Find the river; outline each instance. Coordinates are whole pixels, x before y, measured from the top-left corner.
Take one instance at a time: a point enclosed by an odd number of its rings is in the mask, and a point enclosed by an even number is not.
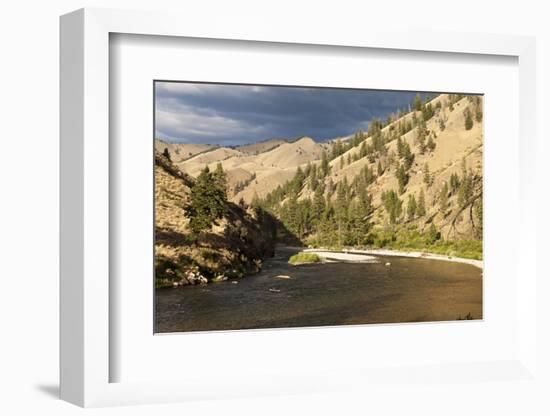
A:
[[[374,256],[380,261],[376,263],[348,263],[344,262],[293,266],[287,263],[288,258],[296,250],[282,248],[277,250],[275,257],[266,261],[263,270],[258,274],[241,279],[236,284],[229,281],[199,286],[157,289],[155,296],[155,332],[205,331],[262,328],[305,327],[332,325],[415,322],[456,320],[469,314],[474,319],[482,319],[482,283],[481,270],[473,265],[428,259],[390,256]],[[280,275],[287,276],[291,279],[276,278]]]

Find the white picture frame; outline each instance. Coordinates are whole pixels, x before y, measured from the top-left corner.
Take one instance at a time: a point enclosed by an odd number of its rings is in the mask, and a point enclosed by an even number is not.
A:
[[[363,386],[407,380],[457,380],[478,382],[488,375],[514,381],[536,378],[537,317],[535,253],[526,243],[536,241],[534,185],[530,179],[535,171],[535,149],[527,144],[535,142],[535,40],[529,37],[464,33],[425,33],[350,27],[348,31],[329,33],[320,28],[303,31],[299,28],[286,28],[283,32],[276,23],[235,27],[229,22],[208,26],[190,16],[174,14],[100,9],[82,9],[61,17],[61,263],[60,348],[61,398],[83,407],[168,402],[219,397],[233,397],[269,394],[322,392],[343,389],[352,384]],[[206,388],[208,381],[194,378],[182,381],[130,382],[111,382],[110,365],[119,358],[110,348],[110,308],[114,308],[109,279],[111,263],[109,248],[110,207],[109,198],[111,161],[109,157],[110,114],[109,109],[109,36],[114,33],[259,42],[276,42],[281,44],[326,45],[339,48],[371,48],[389,50],[427,51],[444,54],[499,55],[517,58],[519,70],[519,138],[522,144],[519,148],[519,209],[522,214],[517,236],[517,253],[522,275],[517,294],[517,354],[505,360],[456,364],[451,362],[431,366],[419,362],[411,379],[411,369],[387,368],[369,369],[368,373],[342,368],[327,372],[328,377],[320,379],[317,374],[277,374],[261,380],[239,381],[237,388],[213,391]],[[221,373],[216,385],[234,382],[232,375]],[[485,375],[480,379],[471,375],[477,372]]]

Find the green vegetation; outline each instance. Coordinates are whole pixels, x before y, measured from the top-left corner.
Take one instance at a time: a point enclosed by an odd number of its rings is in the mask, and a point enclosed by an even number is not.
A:
[[[243,181],[237,182],[234,187],[234,193],[236,194],[242,191],[243,190],[251,183],[255,180],[256,180],[256,173],[253,173],[249,178]]]
[[[393,189],[389,191],[383,192],[381,198],[385,209],[389,216],[391,224],[395,224],[398,220],[401,215],[402,211],[402,202],[397,194]]]
[[[316,263],[321,262],[321,259],[317,254],[313,253],[300,252],[300,253],[294,255],[290,257],[288,262],[293,265],[307,263]]]
[[[280,221],[279,227],[302,243],[326,247],[365,246],[411,249],[447,254],[448,250],[473,258],[481,256],[481,249],[469,243],[443,241],[439,225],[443,226],[447,235],[448,224],[452,229],[471,213],[472,239],[482,236],[482,210],[479,198],[479,178],[463,164],[462,173],[454,173],[449,177],[441,178],[444,168],[431,173],[425,157],[422,170],[414,165],[416,156],[428,154],[436,149],[437,132],[428,128],[427,121],[436,116],[434,123],[444,130],[447,120],[442,104],[448,105],[451,111],[456,106],[461,106],[465,117],[465,129],[472,128],[468,123],[481,118],[482,98],[451,94],[447,103],[440,101],[433,106],[428,96],[423,101],[418,94],[411,105],[415,110],[410,117],[398,119],[409,112],[405,109],[390,115],[383,121],[374,118],[370,123],[366,134],[359,130],[349,140],[335,140],[322,154],[320,163],[311,162],[303,169],[297,168],[295,176],[269,193],[262,199],[255,198],[255,204]],[[409,181],[419,172],[426,186],[414,194],[408,192]],[[330,176],[331,165],[341,169],[364,158],[360,169],[344,173],[338,171]],[[398,181],[395,189],[384,190],[387,181],[377,179],[390,171]],[[381,189],[380,210],[372,204],[370,185],[376,183],[375,191]],[[415,128],[414,144],[410,137],[401,137]],[[410,231],[409,226],[422,226],[422,233]],[[395,141],[396,150],[388,151],[390,141]],[[469,100],[466,107],[463,100],[466,96]],[[383,228],[373,229],[374,223]],[[437,179],[437,187],[433,186]]]
[[[409,220],[413,220],[417,214],[418,206],[414,195],[409,195],[407,206],[407,210],[408,218]]]
[[[399,190],[399,194],[403,194],[405,190],[405,186],[406,186],[409,180],[409,176],[405,169],[405,165],[399,165],[397,169],[396,170],[395,175],[398,181]]]
[[[448,256],[482,260],[482,240],[443,240],[433,224],[426,232],[420,232],[417,228],[413,226],[397,229],[379,229],[371,231],[370,235],[371,245],[376,247],[404,251],[417,251]]]
[[[210,229],[213,225],[217,225],[217,220],[222,218],[227,200],[226,189],[226,177],[221,165],[219,163],[215,172],[212,174],[207,166],[202,170],[191,190],[189,204],[185,206],[184,211],[185,216],[189,218],[189,227],[193,235],[197,237],[201,231]]]
[[[473,125],[473,120],[471,112],[469,108],[466,108],[464,111],[464,122],[465,130],[469,130],[472,129]]]

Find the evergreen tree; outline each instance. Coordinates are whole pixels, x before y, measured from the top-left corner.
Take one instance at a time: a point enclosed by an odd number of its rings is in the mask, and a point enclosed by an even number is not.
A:
[[[440,192],[439,199],[440,206],[440,210],[443,215],[445,215],[448,207],[448,194],[449,190],[447,182],[445,182]]]
[[[467,171],[466,161],[463,157],[462,164],[462,176],[460,184],[458,191],[458,195],[457,202],[459,207],[463,207],[466,203],[471,197],[473,193],[473,178],[471,172]]]
[[[319,184],[317,177],[317,165],[313,165],[310,171],[310,188],[314,193],[317,188]]]
[[[190,192],[190,202],[184,207],[184,215],[189,218],[189,227],[194,236],[198,236],[202,230],[210,229],[212,225],[216,225],[218,220],[223,216],[225,208],[226,198],[225,183],[222,188],[221,179],[211,173],[206,166],[198,176]]]
[[[340,139],[337,139],[334,143],[332,147],[332,155],[331,159],[335,159],[343,153],[344,153],[344,151],[342,143]]]
[[[361,144],[359,152],[359,158],[364,158],[367,154],[367,150],[366,143],[364,140]]]
[[[414,100],[413,105],[414,110],[417,111],[421,111],[422,109],[422,103],[420,97],[421,96],[417,93]]]
[[[427,240],[428,244],[433,244],[438,240],[439,240],[441,235],[440,234],[437,230],[433,222],[432,222],[429,229],[427,237]]]
[[[404,162],[404,167],[407,172],[411,167],[414,160],[414,155],[411,151],[409,144],[405,142],[404,144],[404,148],[403,152],[404,152],[403,158]]]
[[[425,121],[423,119],[419,124],[417,131],[416,142],[419,148],[420,154],[424,154],[426,150],[426,137],[428,133]]]
[[[383,174],[383,170],[380,160],[378,160],[377,169],[377,174],[379,177]]]
[[[482,100],[480,96],[476,96],[475,99],[475,119],[478,123],[481,122],[483,117]]]
[[[348,220],[348,205],[349,201],[348,199],[349,191],[347,188],[347,180],[345,176],[344,179],[338,183],[337,190],[337,194],[335,208],[335,213],[337,224],[338,241],[338,245],[341,246],[344,242],[345,234],[347,230]]]
[[[421,189],[418,201],[416,212],[419,217],[421,217],[425,215],[426,214],[425,197],[424,191],[425,190]]]
[[[167,159],[171,161],[171,155],[168,148],[166,146],[163,151],[163,156],[167,158]]]
[[[457,174],[456,173],[452,173],[454,174],[451,174],[449,182],[450,184],[451,193],[455,194],[454,193],[459,189],[460,184],[460,180]]]
[[[424,166],[423,173],[423,179],[425,184],[429,187],[431,186],[433,182],[433,178],[430,172],[428,163],[426,162]]]
[[[435,140],[434,142],[433,138],[431,134],[428,139],[428,141],[426,145],[426,148],[431,152],[435,149],[436,145]]]
[[[433,117],[434,113],[431,103],[427,103],[422,107],[423,119],[425,121],[426,121]]]
[[[330,172],[330,167],[326,151],[323,150],[321,159],[321,163],[320,167],[321,171],[321,178],[325,178]]]
[[[389,216],[390,223],[395,224],[401,215],[402,211],[402,202],[399,198],[397,194],[393,189],[389,191],[384,191],[381,197],[384,207]]]
[[[403,194],[409,179],[409,176],[406,171],[404,165],[399,165],[397,169],[396,170],[396,177],[398,181],[399,190],[399,194]]]
[[[470,109],[468,108],[467,107],[464,111],[464,125],[466,130],[468,130],[472,129],[473,125],[473,121]]]
[[[402,139],[400,138],[402,137],[398,137],[396,146],[397,148],[397,153],[400,158],[404,157],[404,144]]]
[[[340,169],[343,169],[344,165],[344,157],[342,157],[344,156],[340,157]]]
[[[476,236],[478,239],[482,239],[483,235],[483,209],[482,198],[479,198],[474,205],[474,211],[475,217],[477,221]]]
[[[212,176],[213,178],[214,184],[218,191],[225,201],[227,200],[227,182],[226,175],[224,171],[221,163],[218,163],[214,172]]]
[[[348,165],[352,164],[351,163],[351,154],[348,153],[347,162]]]
[[[320,186],[315,190],[312,207],[314,220],[316,222],[320,221],[322,215],[325,210],[326,205],[324,196],[324,192],[321,186]]]
[[[407,212],[409,220],[413,220],[414,219],[417,212],[417,203],[415,198],[414,195],[409,195],[408,199],[407,208]]]

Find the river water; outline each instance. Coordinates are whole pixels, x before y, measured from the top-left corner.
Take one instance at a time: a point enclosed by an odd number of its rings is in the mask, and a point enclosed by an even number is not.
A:
[[[417,258],[376,256],[378,263],[332,263],[292,266],[287,263],[288,257],[294,252],[288,249],[279,249],[273,259],[267,260],[261,273],[241,279],[235,284],[229,281],[209,284],[205,286],[187,286],[179,288],[157,289],[155,297],[155,332],[209,331],[260,328],[306,327],[330,325],[439,321],[454,320],[469,314],[474,319],[482,319],[482,278],[480,269],[467,264]],[[276,278],[284,274],[291,279]]]

